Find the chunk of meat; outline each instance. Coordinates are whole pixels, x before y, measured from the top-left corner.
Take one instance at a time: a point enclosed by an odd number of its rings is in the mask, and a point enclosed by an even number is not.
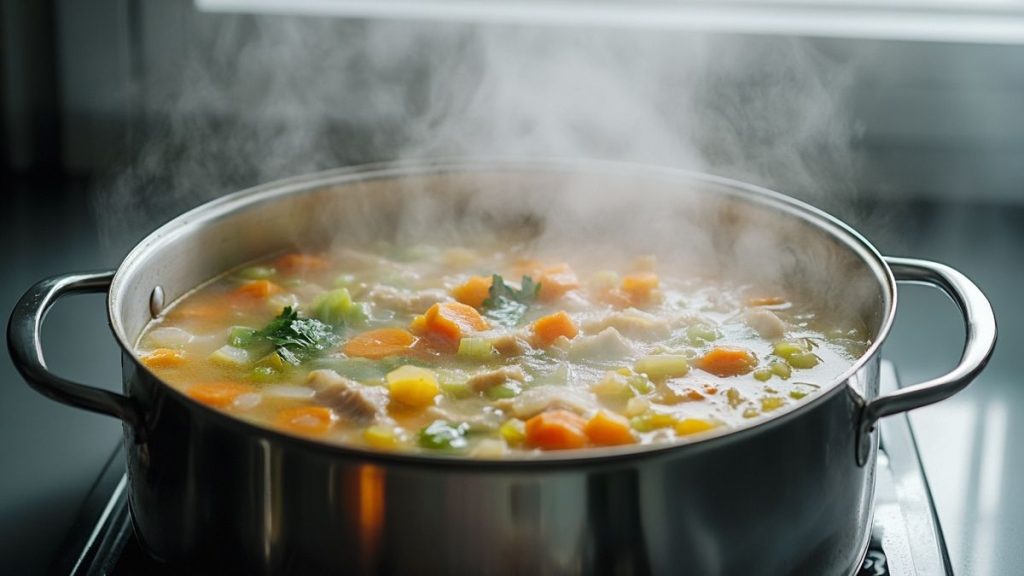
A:
[[[631,308],[610,313],[601,318],[584,323],[583,328],[586,333],[599,333],[608,328],[613,328],[623,335],[640,340],[651,340],[667,338],[671,333],[668,322],[653,315],[636,309]]]
[[[333,409],[338,415],[363,425],[368,424],[385,413],[388,400],[387,390],[379,387],[364,385],[344,377],[332,370],[322,369],[311,371],[307,379],[307,385],[315,391],[314,401]]]
[[[488,340],[492,347],[502,356],[517,356],[522,354],[530,348],[526,341],[518,335],[505,333]]]
[[[598,408],[596,400],[589,394],[561,386],[541,385],[526,390],[512,400],[507,407],[517,418],[528,419],[542,412],[549,410],[562,409],[582,415],[591,413]]]
[[[613,327],[609,327],[592,336],[577,337],[572,342],[568,355],[573,359],[614,359],[626,357],[634,352],[633,346]]]
[[[411,313],[420,313],[434,305],[440,302],[450,301],[451,297],[443,289],[408,290],[385,285],[377,285],[367,293],[367,298],[380,306],[393,310]]]
[[[512,380],[522,383],[526,381],[527,376],[523,370],[517,366],[509,366],[479,373],[469,378],[467,384],[470,389],[476,392],[483,392]]]
[[[784,337],[786,330],[786,325],[774,312],[761,308],[754,308],[746,311],[744,317],[745,323],[763,338],[770,340],[774,340]]]
[[[474,404],[464,405],[457,403],[443,402],[439,405],[428,407],[423,413],[434,419],[457,423],[467,424],[471,432],[493,432],[498,430],[505,418],[499,411],[483,411],[481,406]]]

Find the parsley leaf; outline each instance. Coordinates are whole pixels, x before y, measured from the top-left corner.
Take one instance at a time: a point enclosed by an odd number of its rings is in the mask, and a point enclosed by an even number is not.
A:
[[[337,344],[339,339],[330,326],[316,319],[299,317],[298,310],[289,306],[284,308],[281,313],[263,328],[244,340],[246,347],[264,343],[270,343],[282,360],[293,365],[299,365],[305,360],[313,357]]]
[[[503,326],[514,327],[521,321],[529,305],[536,300],[540,289],[540,283],[536,283],[530,276],[522,276],[520,289],[517,290],[506,284],[501,275],[494,273],[489,291],[489,296],[483,303],[486,317]]]

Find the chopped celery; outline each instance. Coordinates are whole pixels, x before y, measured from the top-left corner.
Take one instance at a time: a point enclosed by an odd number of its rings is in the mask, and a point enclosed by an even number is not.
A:
[[[458,349],[457,354],[460,357],[477,361],[484,361],[492,359],[495,355],[495,350],[489,341],[483,338],[473,337],[461,338]]]
[[[802,342],[785,341],[781,341],[774,344],[773,353],[777,356],[788,359],[790,356],[808,351],[808,349]]]
[[[512,398],[518,395],[522,389],[519,383],[508,379],[505,383],[492,387],[486,391],[487,397],[493,400]]]
[[[466,423],[455,425],[442,420],[438,420],[425,427],[418,435],[418,445],[423,448],[435,450],[455,450],[465,448],[467,444],[466,434],[469,428]]]
[[[223,366],[236,367],[240,367],[248,365],[250,361],[249,354],[246,350],[229,345],[225,345],[212,353],[209,358],[212,361]]]
[[[769,364],[770,371],[784,380],[791,378],[791,367],[787,363],[779,361],[774,361]]]
[[[717,340],[720,336],[719,332],[714,327],[701,323],[697,323],[688,327],[686,331],[686,336],[690,343],[695,344],[700,344]]]
[[[252,266],[241,269],[236,275],[247,280],[258,280],[271,278],[276,275],[276,271],[273,267],[265,266]]]
[[[646,432],[675,425],[678,419],[670,414],[649,411],[633,418],[629,419],[631,427],[640,432]]]
[[[726,392],[727,401],[730,407],[735,408],[742,404],[746,399],[737,389],[733,388],[729,388]]]
[[[776,396],[769,396],[761,399],[761,410],[764,412],[768,412],[773,411],[781,407],[785,404],[785,400],[783,398]]]
[[[272,352],[259,360],[256,364],[256,368],[263,368],[275,372],[283,372],[286,368],[286,364],[281,355],[276,352]]]
[[[766,368],[761,368],[753,372],[753,377],[757,380],[763,382],[768,381],[772,377],[773,373],[772,369]]]
[[[349,292],[346,288],[338,288],[324,293],[317,297],[312,304],[313,316],[327,324],[334,326],[349,325],[361,326],[365,324],[369,316],[368,311],[365,305],[353,301]]]
[[[802,352],[800,353],[791,355],[786,359],[791,367],[799,369],[807,369],[815,367],[819,363],[820,359],[818,356],[810,352]]]
[[[676,355],[664,354],[662,355],[651,355],[638,360],[634,368],[636,372],[645,374],[652,379],[661,379],[682,376],[686,374],[689,370],[689,365],[687,359],[681,355]]]
[[[257,336],[258,330],[243,326],[235,326],[230,329],[229,334],[228,341],[230,345],[239,348],[246,348],[253,344],[255,337]]]
[[[753,408],[748,408],[743,411],[742,416],[748,419],[757,417],[760,414],[759,411]]]
[[[792,390],[789,394],[790,397],[796,400],[799,400],[807,396],[807,392],[799,390]]]
[[[469,397],[473,392],[469,387],[467,383],[468,379],[464,374],[454,371],[446,371],[438,371],[438,378],[440,389],[446,396],[457,399]]]
[[[256,366],[253,370],[252,376],[255,381],[266,381],[275,380],[280,372],[268,366]]]

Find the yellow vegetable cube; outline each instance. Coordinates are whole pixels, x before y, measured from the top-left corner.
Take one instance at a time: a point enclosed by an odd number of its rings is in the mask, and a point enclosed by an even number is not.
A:
[[[388,384],[391,398],[396,401],[411,407],[424,407],[433,403],[436,395],[441,391],[435,373],[429,369],[408,365],[404,365],[385,375]]]
[[[372,447],[380,449],[395,449],[398,445],[399,439],[394,429],[386,426],[374,425],[369,427],[364,431],[363,436],[364,440]]]
[[[716,427],[716,423],[705,419],[697,418],[687,418],[678,422],[675,426],[676,433],[681,436],[694,434],[707,431]]]
[[[500,434],[509,445],[517,445],[522,443],[525,439],[525,423],[521,420],[513,418],[505,422],[499,429]]]

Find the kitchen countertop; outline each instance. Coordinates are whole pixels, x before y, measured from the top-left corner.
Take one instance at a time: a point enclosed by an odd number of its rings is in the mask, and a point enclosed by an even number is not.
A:
[[[1020,294],[1024,279],[1024,206],[903,202],[871,205],[871,210],[860,209],[859,228],[886,254],[935,259],[956,267],[976,281],[992,300],[1000,326],[1000,343],[986,372],[969,388],[948,401],[915,412],[911,417],[956,574],[980,575],[1024,574],[1024,494],[1013,479],[1024,475],[1024,423],[1016,411],[1024,409],[1024,387],[1017,385],[1024,371],[1024,311]],[[0,552],[6,574],[35,574],[44,571],[76,516],[80,504],[120,436],[121,426],[113,419],[60,405],[37,394],[19,378],[5,352],[0,357],[0,437],[6,438],[0,449]],[[0,198],[0,227],[10,248],[0,256],[4,282],[0,283],[0,313],[6,318],[18,297],[32,283],[48,275],[75,270],[114,268],[136,239],[100,234],[87,187],[75,182],[6,182]],[[883,353],[897,364],[904,385],[947,371],[959,356],[963,334],[956,308],[937,291],[917,286],[901,286],[897,322]],[[104,298],[100,295],[85,295],[62,301],[49,317],[43,336],[52,369],[76,380],[113,389],[121,387],[118,351],[106,323]]]

